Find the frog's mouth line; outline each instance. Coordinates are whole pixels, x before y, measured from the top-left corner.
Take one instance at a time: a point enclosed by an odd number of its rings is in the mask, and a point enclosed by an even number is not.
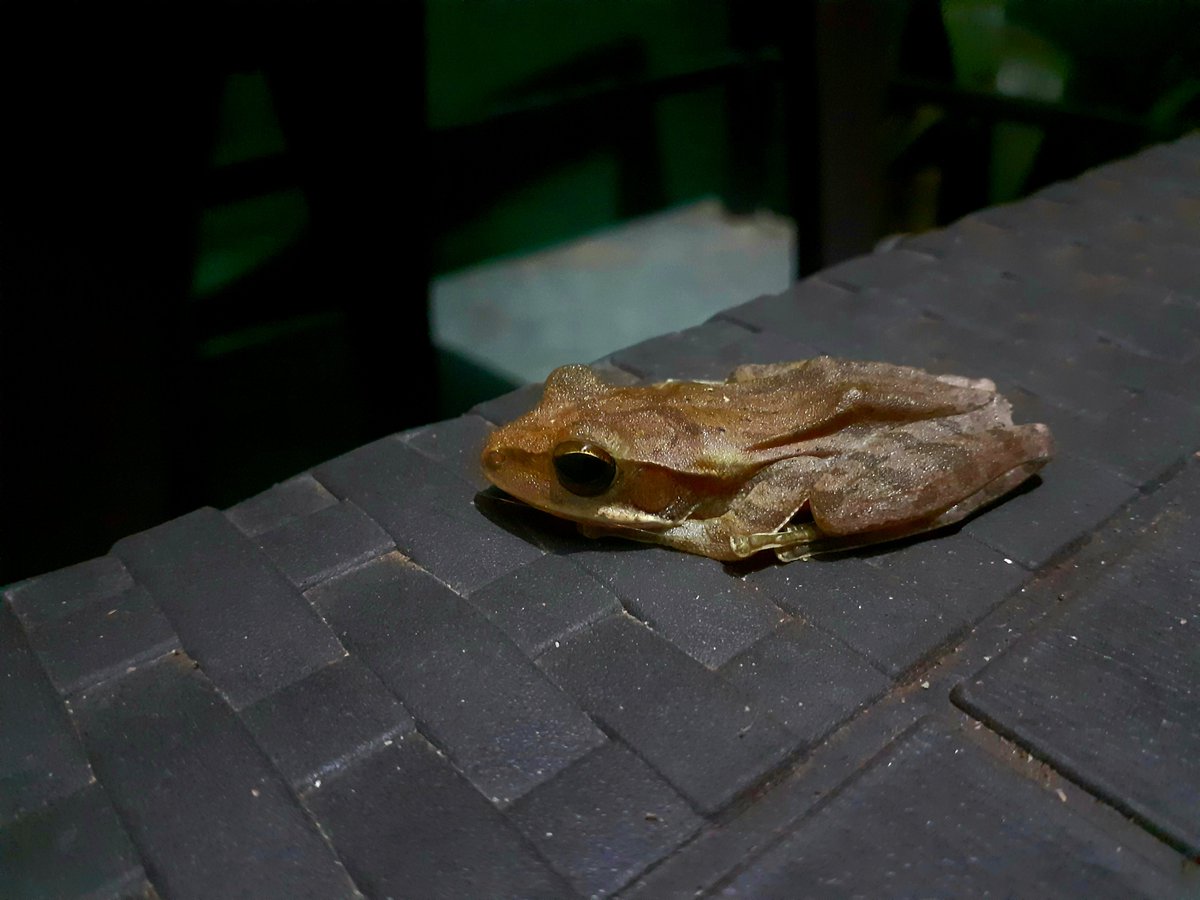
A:
[[[565,519],[582,526],[591,526],[611,532],[622,532],[652,534],[658,534],[671,528],[679,526],[680,522],[650,513],[613,505],[603,506],[591,511],[576,512],[531,502],[507,491],[514,503],[519,503],[560,519]]]
[[[596,509],[593,518],[576,520],[588,523],[601,524],[611,527],[621,527],[636,531],[650,530],[659,531],[678,525],[678,521],[642,511],[616,506],[603,506]]]

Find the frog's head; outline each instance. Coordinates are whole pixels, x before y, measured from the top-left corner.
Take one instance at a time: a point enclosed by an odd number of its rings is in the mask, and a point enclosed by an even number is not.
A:
[[[547,379],[541,401],[532,411],[493,432],[482,451],[484,474],[499,488],[533,506],[559,516],[606,529],[662,530],[688,518],[710,515],[724,506],[740,481],[738,469],[723,451],[719,431],[689,415],[689,404],[676,402],[680,392],[697,386],[678,383],[628,387],[605,384],[588,366],[572,365],[556,369]]]

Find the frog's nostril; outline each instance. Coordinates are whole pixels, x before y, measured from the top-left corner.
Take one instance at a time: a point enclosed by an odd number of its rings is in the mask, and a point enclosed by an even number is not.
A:
[[[496,471],[502,466],[504,458],[503,453],[498,450],[491,450],[486,452],[483,456],[482,463],[486,471]]]

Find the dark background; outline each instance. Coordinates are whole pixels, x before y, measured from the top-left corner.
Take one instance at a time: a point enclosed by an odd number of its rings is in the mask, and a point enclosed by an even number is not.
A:
[[[996,0],[992,2],[827,0],[786,5],[685,0],[604,3],[579,0],[431,1],[425,4],[246,2],[173,7],[51,5],[36,13],[5,11],[0,22],[2,167],[0,171],[0,464],[0,584],[104,552],[115,539],[200,505],[223,506],[376,436],[457,412],[509,386],[501,378],[430,346],[426,289],[431,276],[493,257],[521,253],[708,194],[720,194],[732,216],[767,207],[796,219],[798,274],[868,250],[885,234],[929,228],[1185,131],[1200,122],[1200,4],[1178,0]]]

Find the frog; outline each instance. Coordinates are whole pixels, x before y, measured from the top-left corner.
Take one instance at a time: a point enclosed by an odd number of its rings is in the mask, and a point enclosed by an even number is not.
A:
[[[948,527],[999,500],[1040,471],[1054,456],[1054,439],[1046,424],[1013,424],[1011,405],[990,379],[928,372],[917,367],[823,356],[791,362],[738,365],[724,380],[674,380],[637,384],[611,384],[587,365],[565,365],[550,372],[535,408],[489,433],[480,458],[486,479],[506,494],[549,514],[573,521],[587,538],[623,537],[732,563],[769,550],[782,563],[899,540]]]

